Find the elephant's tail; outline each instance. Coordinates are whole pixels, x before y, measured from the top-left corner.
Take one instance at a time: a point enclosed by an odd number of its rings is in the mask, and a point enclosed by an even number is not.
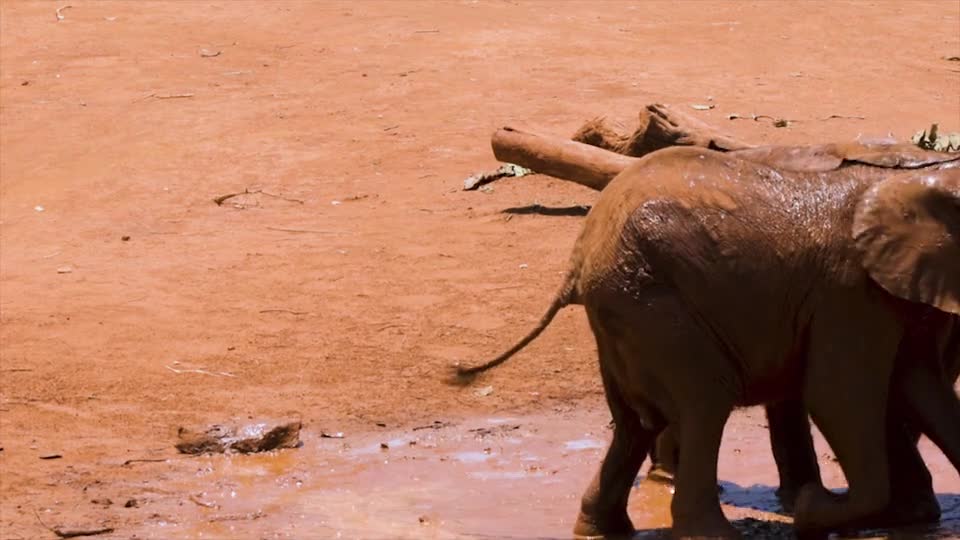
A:
[[[567,277],[564,284],[543,316],[538,324],[524,337],[509,349],[495,358],[483,364],[472,367],[454,366],[454,372],[449,382],[455,385],[465,385],[470,383],[476,376],[505,362],[539,336],[552,321],[558,312],[565,307],[576,302],[575,286],[576,282],[575,274],[571,272]]]

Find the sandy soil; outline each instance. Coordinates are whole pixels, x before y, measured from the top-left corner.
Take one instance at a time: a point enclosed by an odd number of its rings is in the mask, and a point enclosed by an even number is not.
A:
[[[760,143],[797,143],[908,135],[934,122],[960,130],[960,64],[943,59],[960,53],[960,5],[955,2],[796,3],[756,2],[543,3],[527,2],[238,2],[75,2],[56,15],[63,2],[4,2],[0,8],[0,241],[0,448],[0,537],[54,537],[41,525],[109,524],[120,537],[170,537],[158,523],[209,523],[187,496],[200,491],[196,463],[167,462],[121,467],[127,459],[172,459],[177,427],[256,419],[304,419],[306,464],[318,463],[321,429],[374,439],[378,429],[401,431],[439,419],[467,428],[490,416],[563,414],[585,419],[601,440],[604,411],[592,339],[581,310],[569,308],[528,351],[487,379],[489,396],[443,386],[444,367],[493,355],[539,317],[556,286],[582,217],[509,212],[533,204],[559,209],[592,204],[595,192],[542,176],[498,182],[491,193],[460,191],[464,176],[495,167],[488,136],[501,124],[564,136],[592,117],[603,114],[628,124],[647,103],[716,103],[716,109],[695,113],[741,138]],[[772,468],[761,422],[744,422],[727,436],[756,438],[745,452]],[[560,519],[572,519],[580,491],[598,455],[561,489]],[[203,537],[243,537],[280,530],[242,518]],[[506,535],[493,521],[474,520],[472,527],[430,533]],[[726,116],[757,113],[796,121],[786,128]],[[956,476],[946,467],[937,474],[939,490],[960,493]],[[371,537],[424,534],[361,528],[352,536]],[[293,537],[327,537],[336,529],[308,528],[292,531]],[[213,197],[246,190],[253,192],[216,206]],[[109,505],[92,493],[98,489],[118,498]],[[739,482],[735,461],[723,480]],[[393,502],[397,514],[418,511]]]

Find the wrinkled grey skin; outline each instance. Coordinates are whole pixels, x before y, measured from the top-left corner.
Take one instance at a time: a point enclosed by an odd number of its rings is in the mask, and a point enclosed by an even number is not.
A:
[[[675,537],[738,537],[721,511],[716,489],[717,454],[724,425],[733,407],[801,400],[836,454],[851,487],[847,495],[838,496],[810,483],[796,500],[795,524],[800,532],[818,532],[857,525],[886,507],[892,498],[887,469],[887,415],[890,393],[915,424],[960,468],[960,402],[928,362],[910,358],[899,362],[898,348],[913,335],[917,312],[957,309],[960,292],[953,270],[959,263],[930,250],[940,247],[953,255],[958,241],[945,236],[960,229],[960,169],[934,170],[882,180],[868,168],[852,166],[835,176],[825,173],[788,173],[705,149],[670,148],[649,155],[620,173],[602,192],[574,247],[567,279],[539,326],[508,351],[485,365],[457,370],[462,380],[500,364],[539,335],[564,305],[583,304],[597,342],[601,377],[615,426],[612,442],[600,470],[583,497],[575,531],[579,535],[628,535],[634,530],[625,509],[630,487],[656,436],[669,424],[676,430],[680,449],[676,489],[671,508]],[[920,245],[921,251],[902,250],[897,245]],[[874,227],[887,218],[891,227]]]

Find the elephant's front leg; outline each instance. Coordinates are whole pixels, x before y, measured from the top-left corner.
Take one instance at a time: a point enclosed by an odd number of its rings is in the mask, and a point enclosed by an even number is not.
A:
[[[857,526],[886,507],[890,500],[886,423],[888,396],[894,357],[901,333],[895,322],[848,298],[844,303],[813,322],[804,386],[804,400],[810,414],[834,452],[846,477],[849,488],[845,495],[831,493],[818,484],[809,484],[802,489],[796,501],[795,522],[798,532],[819,534],[828,531]],[[870,338],[850,339],[847,321],[870,322],[864,327],[871,329]]]
[[[647,479],[668,484],[673,484],[679,457],[679,449],[677,445],[675,429],[668,425],[657,437],[650,451],[651,466],[647,475]]]
[[[868,527],[893,527],[923,523],[935,522],[940,518],[941,510],[933,489],[932,478],[917,448],[918,436],[915,430],[907,426],[898,411],[889,411],[887,426],[888,439],[887,444],[890,461],[891,503],[876,516],[868,520]]]
[[[784,509],[789,512],[793,510],[796,497],[802,487],[810,483],[820,484],[821,478],[807,413],[802,401],[798,399],[766,405],[766,414],[769,426],[770,442],[779,475],[780,481],[776,494]]]

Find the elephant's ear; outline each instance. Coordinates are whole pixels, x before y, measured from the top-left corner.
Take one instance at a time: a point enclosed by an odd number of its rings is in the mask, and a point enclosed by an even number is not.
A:
[[[960,167],[936,171],[919,171],[895,175],[873,186],[865,192],[856,209],[852,232],[854,241],[862,254],[864,267],[873,280],[893,295],[912,301],[924,303],[950,313],[960,314]]]

